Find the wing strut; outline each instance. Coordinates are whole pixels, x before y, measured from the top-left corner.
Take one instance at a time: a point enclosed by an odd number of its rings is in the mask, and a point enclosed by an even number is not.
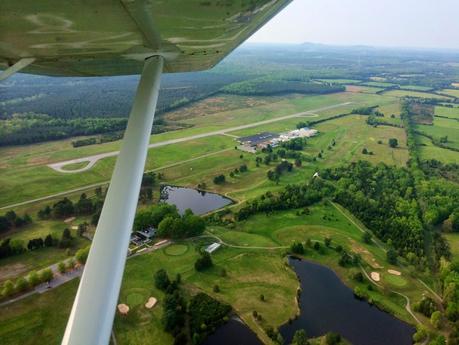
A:
[[[2,81],[8,78],[14,74],[18,72],[29,65],[35,61],[35,58],[22,58],[14,64],[12,65],[2,72],[0,72],[0,81]]]
[[[62,342],[63,345],[105,345],[109,343],[117,303],[127,254],[131,231],[134,219],[147,152],[158,95],[160,81],[163,65],[163,57],[155,56],[146,60],[127,125],[121,150],[117,160],[103,208],[76,296]]]

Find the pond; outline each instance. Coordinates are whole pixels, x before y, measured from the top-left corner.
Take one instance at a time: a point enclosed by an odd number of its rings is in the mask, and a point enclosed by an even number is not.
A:
[[[232,200],[215,193],[207,192],[190,188],[171,186],[167,185],[161,187],[160,200],[169,204],[175,204],[180,214],[184,213],[186,209],[191,209],[194,214],[200,215],[223,207],[232,203]]]
[[[203,345],[263,345],[254,332],[248,327],[238,318],[231,318],[227,323],[220,327],[203,342]]]
[[[383,311],[363,300],[358,299],[354,296],[353,291],[346,286],[333,271],[324,266],[301,260],[291,258],[290,263],[300,279],[302,292],[300,298],[301,315],[290,324],[282,326],[280,331],[286,343],[290,343],[296,330],[304,329],[309,338],[323,335],[328,332],[335,332],[340,334],[354,345],[385,345],[389,344],[406,345],[411,345],[415,329],[406,323]]]

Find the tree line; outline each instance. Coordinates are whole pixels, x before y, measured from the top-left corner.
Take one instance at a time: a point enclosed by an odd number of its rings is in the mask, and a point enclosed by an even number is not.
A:
[[[192,237],[201,235],[204,231],[206,227],[205,220],[199,216],[193,214],[191,210],[187,209],[182,216],[180,215],[175,205],[170,205],[166,203],[161,203],[139,211],[137,213],[134,222],[134,230],[144,230],[150,227],[157,228],[157,236],[164,238],[172,238],[174,239]]]
[[[231,84],[222,88],[221,91],[224,93],[240,95],[271,95],[291,93],[312,94],[325,94],[345,91],[345,86],[334,84],[323,84],[315,82],[305,81],[264,78],[257,79],[244,81]]]
[[[215,331],[219,326],[228,321],[228,316],[232,309],[229,305],[222,303],[202,292],[188,298],[181,287],[181,277],[179,273],[174,280],[170,279],[167,273],[164,269],[160,269],[154,275],[154,279],[155,287],[165,293],[163,304],[163,314],[161,318],[161,322],[164,330],[174,336],[174,345],[194,344],[198,345],[204,341],[207,336]]]
[[[0,121],[0,146],[29,144],[37,142],[61,139],[76,136],[81,136],[120,131],[125,129],[127,122],[127,118],[85,118],[69,119],[55,118],[48,115],[28,113],[26,114],[15,115],[10,118]]]
[[[22,216],[17,215],[15,211],[11,210],[7,212],[2,216],[0,216],[0,234],[8,232],[10,230],[14,229],[18,229],[32,223],[32,219],[27,213]]]

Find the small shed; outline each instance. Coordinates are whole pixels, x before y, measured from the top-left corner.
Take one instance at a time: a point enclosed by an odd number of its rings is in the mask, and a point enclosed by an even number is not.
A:
[[[212,244],[208,246],[205,250],[206,252],[210,254],[217,250],[219,247],[220,249],[221,244],[219,243],[212,243]]]

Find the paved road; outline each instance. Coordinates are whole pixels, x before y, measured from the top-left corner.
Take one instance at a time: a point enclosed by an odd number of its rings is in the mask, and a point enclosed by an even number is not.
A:
[[[54,278],[48,283],[43,283],[37,286],[32,290],[18,296],[12,299],[10,299],[4,302],[0,303],[0,308],[11,304],[17,301],[21,300],[30,296],[37,293],[41,294],[46,292],[52,289],[62,285],[67,282],[81,276],[83,272],[83,267],[81,266],[63,274],[58,272],[58,264],[54,264],[48,267],[52,270],[54,274]]]
[[[211,136],[227,134],[229,132],[256,127],[262,125],[276,122],[296,117],[318,117],[315,113],[340,107],[351,104],[353,102],[346,102],[311,110],[288,115],[266,120],[220,130],[203,133],[181,138],[173,139],[151,144],[147,147],[154,148],[179,143],[202,138]],[[49,167],[61,173],[77,173],[89,170],[101,159],[117,156],[120,151],[114,151],[112,152],[108,152],[86,157],[49,164]],[[83,168],[72,170],[65,170],[63,167],[70,164],[82,163],[83,162],[89,163]]]
[[[0,307],[2,307],[15,303],[15,302],[26,298],[37,293],[41,294],[51,290],[62,285],[71,280],[81,277],[84,268],[85,267],[81,266],[63,274],[58,272],[58,264],[54,264],[48,267],[52,270],[54,274],[54,278],[48,283],[44,283],[37,286],[32,290],[22,294],[12,299],[7,300],[1,303],[0,302]],[[146,254],[151,252],[165,247],[171,244],[171,240],[158,245],[154,245],[140,253],[135,254],[128,257],[127,256],[127,260],[137,256]]]

